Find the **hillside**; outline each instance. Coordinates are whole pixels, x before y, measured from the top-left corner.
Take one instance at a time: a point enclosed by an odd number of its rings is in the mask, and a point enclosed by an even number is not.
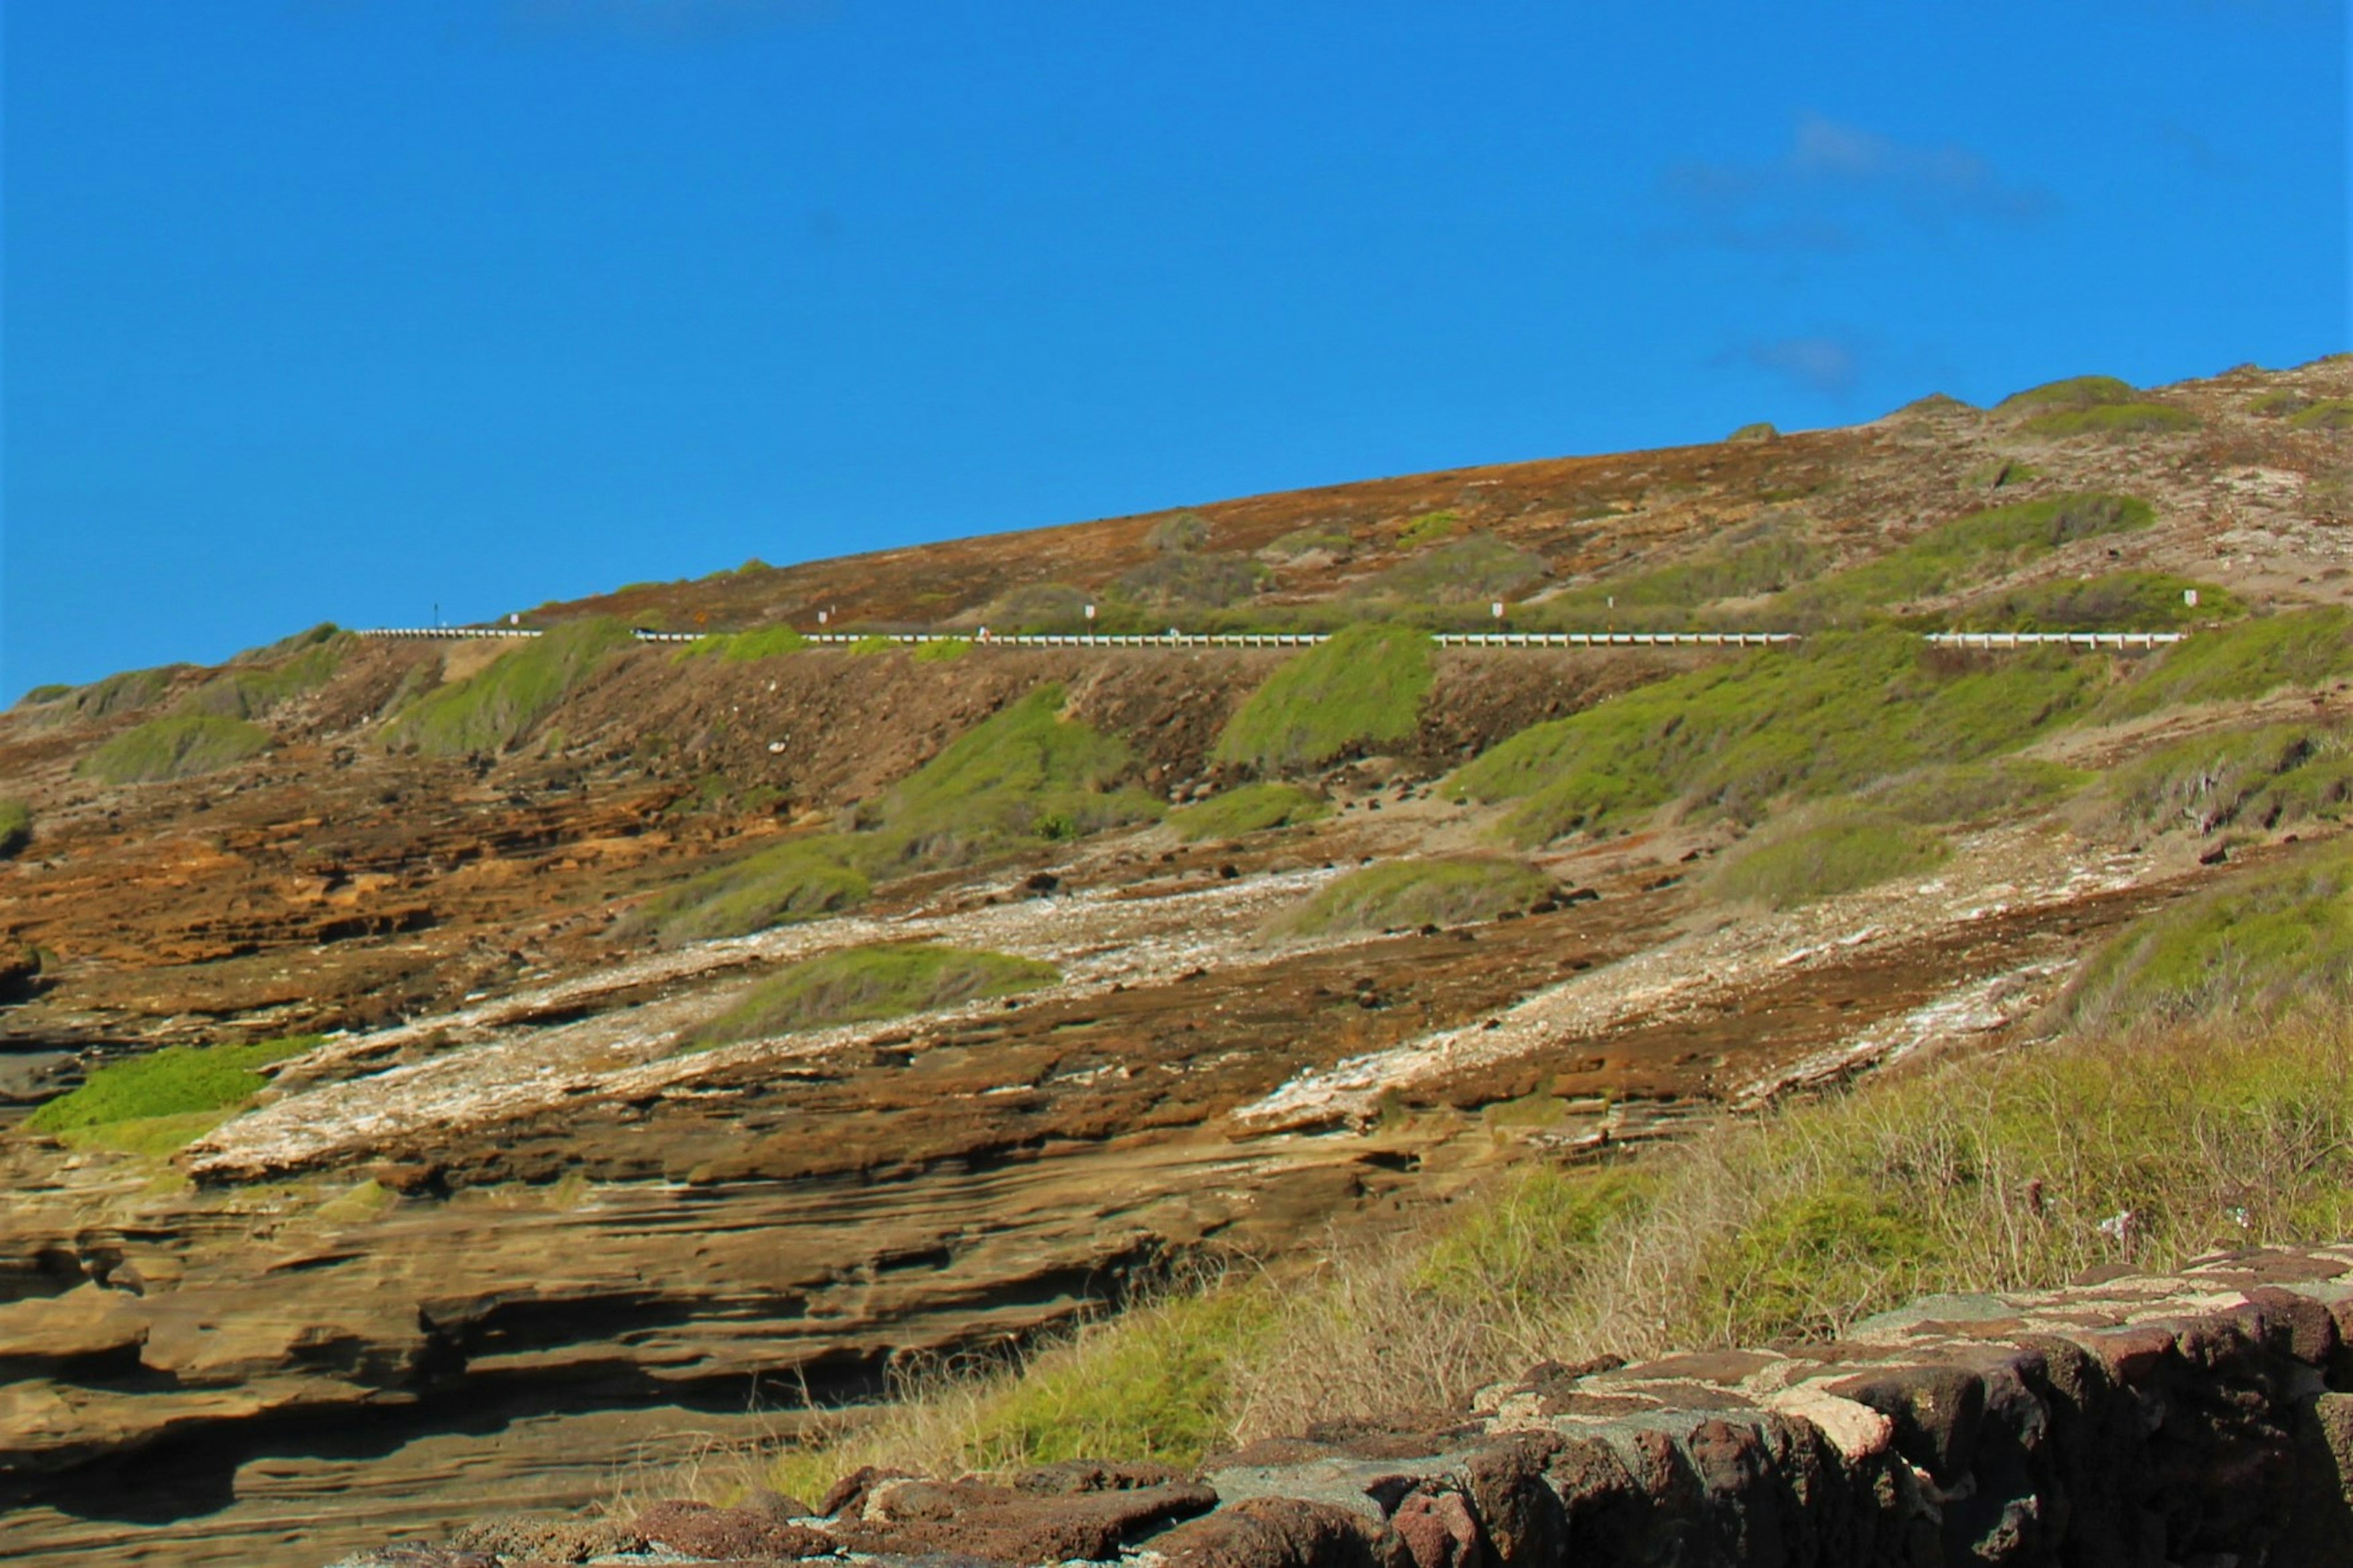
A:
[[[517,614],[539,638],[381,639],[321,626],[216,668],[174,667],[29,694],[0,718],[0,1154],[17,1198],[0,1225],[0,1495],[19,1561],[289,1562],[501,1506],[577,1505],[706,1441],[772,1440],[872,1400],[912,1363],[1028,1342],[1208,1255],[1294,1268],[1343,1221],[1351,1234],[1421,1235],[1526,1169],[1583,1168],[1870,1074],[2333,983],[2333,840],[2353,786],[2353,359],[2139,390],[2086,376],[1979,410],[1934,398],[1855,428],[1415,476],[657,585]],[[1074,631],[1098,629],[1336,630],[1314,650],[803,643],[817,631]],[[1770,648],[1436,648],[1428,630],[1489,626],[1498,599],[1513,629],[1777,629],[1803,640]],[[1934,649],[1923,629],[2181,631],[2162,652]],[[2211,967],[2212,929],[2164,925],[2221,897],[2327,927]],[[1805,1301],[1736,1331],[1835,1331],[1860,1303]],[[2281,1240],[2334,1241],[2336,1211],[2263,1215]]]

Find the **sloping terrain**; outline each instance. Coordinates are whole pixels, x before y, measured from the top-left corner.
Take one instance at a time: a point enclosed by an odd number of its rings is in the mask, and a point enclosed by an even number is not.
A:
[[[2295,413],[2353,395],[2353,364],[2333,361],[2151,391],[2177,428],[2110,431],[2068,390],[1987,412],[1934,400],[1853,430],[1402,479],[622,592],[532,613],[538,642],[375,640],[322,628],[216,670],[177,667],[28,697],[0,719],[0,796],[22,809],[0,877],[9,1206],[0,1229],[0,1468],[13,1552],[27,1561],[318,1562],[325,1546],[512,1502],[584,1501],[629,1463],[628,1443],[870,1397],[910,1354],[1001,1349],[1202,1247],[1281,1260],[1339,1218],[1396,1224],[1511,1162],[1636,1145],[1893,1058],[2029,1032],[2086,952],[2129,921],[2250,862],[2292,861],[2337,830],[2353,659],[2348,437]],[[786,627],[1060,627],[1092,602],[1103,626],[1400,626],[1317,650],[800,647]],[[1409,628],[1485,624],[1499,596],[1513,626],[1796,629],[1788,650],[1432,649]],[[1947,653],[1919,644],[1926,626],[2117,626],[2189,632],[2165,654]],[[896,1001],[888,954],[920,947],[1020,984]],[[789,1031],[740,1021],[804,979]],[[712,633],[686,647],[630,640],[631,625]]]

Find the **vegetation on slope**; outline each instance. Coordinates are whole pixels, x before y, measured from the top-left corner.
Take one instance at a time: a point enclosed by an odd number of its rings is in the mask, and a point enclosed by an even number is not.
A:
[[[1991,762],[1945,764],[1914,770],[1873,784],[1858,798],[1862,805],[1902,821],[1924,826],[1968,825],[2021,816],[2064,800],[2094,781],[2092,773],[2034,759],[2012,757]]]
[[[1400,562],[1352,591],[1353,597],[1387,600],[1420,605],[1482,605],[1516,593],[1546,575],[1545,559],[1482,531],[1471,533]]]
[[[147,721],[112,738],[88,754],[78,767],[82,774],[113,784],[164,782],[215,772],[261,753],[272,743],[269,731],[247,721],[207,714],[176,714]]]
[[[1312,822],[1331,815],[1332,807],[1326,799],[1298,785],[1268,780],[1240,786],[1169,814],[1168,823],[1185,841],[1236,837],[1250,833]]]
[[[700,637],[680,647],[674,658],[681,662],[714,656],[726,662],[750,662],[800,651],[811,646],[807,637],[789,626],[775,626],[736,633],[724,633]]]
[[[1057,982],[1060,973],[1051,963],[996,952],[926,944],[871,945],[829,952],[793,963],[757,985],[726,1013],[689,1033],[683,1044],[698,1047],[861,1021],[878,1020],[1008,996]]]
[[[1651,629],[1672,629],[1689,621],[1694,612],[1719,602],[1780,593],[1820,574],[1828,555],[1819,545],[1788,532],[1769,528],[1748,539],[1727,544],[1685,561],[1588,584],[1550,597],[1528,611],[1546,627],[1596,628],[1609,619]]]
[[[2043,384],[2007,396],[1995,405],[1995,412],[2024,416],[2052,410],[2126,404],[2135,400],[2139,393],[2129,383],[2109,375],[2081,375]]]
[[[245,720],[256,719],[291,699],[323,686],[336,672],[358,639],[327,624],[240,658],[197,687],[175,705],[175,711]]]
[[[1894,551],[1790,592],[1774,604],[1777,617],[1802,626],[1847,623],[1889,606],[1945,595],[2016,570],[2075,541],[2148,529],[2155,516],[2146,501],[2106,493],[2076,493],[1982,510],[1935,527]]]
[[[1457,856],[1405,859],[1366,866],[1335,879],[1273,924],[1277,933],[1300,936],[1452,926],[1490,920],[1508,912],[1524,911],[1551,897],[1555,884],[1544,873],[1521,862],[1497,857]]]
[[[1791,814],[1745,840],[1725,858],[1710,880],[1710,890],[1719,899],[1783,910],[1933,868],[1947,858],[1949,850],[1938,835],[1886,812],[1841,805]]]
[[[2187,410],[2157,403],[2136,401],[2074,408],[2055,409],[2024,419],[2018,428],[2027,434],[2056,438],[2082,436],[2119,436],[2176,432],[2197,428],[2201,421]]]
[[[34,817],[29,807],[24,801],[11,798],[0,798],[0,859],[13,858],[31,842]]]
[[[864,902],[871,892],[869,879],[847,863],[849,839],[840,834],[791,839],[685,880],[639,908],[618,928],[623,936],[649,933],[670,944],[736,936],[846,911]]]
[[[1214,757],[1271,774],[1314,768],[1362,749],[1408,741],[1417,732],[1421,706],[1434,679],[1430,638],[1419,629],[1397,625],[1355,625],[1283,664],[1236,710],[1219,737]]]
[[[2270,830],[2310,817],[2337,817],[2353,797],[2353,744],[2342,730],[2326,726],[2287,724],[2216,731],[2159,748],[2126,765],[2108,785],[2116,820],[2130,827],[2160,831],[2180,827],[2200,836],[2237,826]]]
[[[2242,602],[2222,588],[2168,574],[2126,571],[2082,579],[2065,579],[2021,585],[1969,600],[1951,619],[1956,629],[2032,632],[2136,630],[2161,631],[2233,619],[2246,613]],[[2195,591],[2199,601],[2190,605],[2184,595]]]
[[[2333,606],[2252,618],[2227,628],[2204,632],[2171,647],[2137,678],[2112,692],[2099,708],[2099,718],[2132,718],[2182,704],[2240,700],[2258,697],[2283,687],[2314,685],[2353,672],[2353,615]]]
[[[889,1461],[934,1472],[1068,1456],[1057,1433],[1085,1432],[1091,1456],[1189,1463],[1226,1445],[1357,1415],[1450,1404],[1533,1363],[1827,1336],[1926,1293],[2050,1288],[2100,1264],[2162,1270],[2215,1248],[2332,1240],[2353,1226],[2353,1016],[2327,1007],[2272,1021],[2240,1010],[2272,994],[2280,973],[2246,986],[2176,988],[2167,980],[2140,994],[2181,999],[2180,1011],[2078,1012],[2075,1032],[2037,1050],[1940,1060],[1628,1163],[1576,1170],[1522,1165],[1432,1215],[1418,1237],[1342,1241],[1304,1277],[1236,1279],[1087,1330],[1019,1365],[934,1386],[826,1448],[783,1455],[776,1479],[807,1487],[860,1462]],[[2159,947],[2192,973],[2231,972],[2234,911],[2268,921],[2346,900],[2325,855],[2284,879],[2253,879],[2232,909],[2165,910],[2128,929],[2092,973],[2121,962],[2149,984],[2161,969],[2137,956]],[[2341,981],[2353,944],[2333,931],[2306,969]],[[1135,1375],[1140,1366],[1187,1370],[1165,1379]]]
[[[633,644],[628,628],[613,617],[596,617],[564,623],[504,652],[476,674],[433,690],[394,718],[385,728],[386,742],[441,757],[495,752],[510,748],[616,650]]]
[[[1447,787],[1471,799],[1517,803],[1504,822],[1505,837],[1525,846],[1622,821],[1674,799],[1752,820],[1778,795],[1813,795],[1844,790],[1931,763],[1981,762],[2017,748],[2088,704],[2102,677],[2099,663],[2052,650],[1973,659],[1938,653],[1906,633],[1883,631],[1824,635],[1793,649],[1767,650],[1643,687],[1577,713],[1525,730],[1456,772]]]
[[[29,1131],[79,1141],[84,1138],[140,1152],[166,1152],[194,1140],[259,1092],[268,1080],[258,1069],[300,1055],[319,1045],[322,1036],[300,1036],[238,1045],[173,1047],[97,1068],[81,1086],[37,1108],[23,1124]]]

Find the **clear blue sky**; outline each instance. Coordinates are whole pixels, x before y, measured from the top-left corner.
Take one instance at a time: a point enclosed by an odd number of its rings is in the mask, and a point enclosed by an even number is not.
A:
[[[1864,419],[1935,389],[1981,401],[2055,375],[2098,371],[2151,383],[2348,348],[2347,20],[2325,0],[1996,0],[1809,4],[1030,4],[1018,0],[7,0],[5,16],[5,550],[0,691],[175,658],[211,660],[325,617],[357,626],[473,618],[622,584],[1438,467],[1708,439],[1757,417],[1791,427]]]

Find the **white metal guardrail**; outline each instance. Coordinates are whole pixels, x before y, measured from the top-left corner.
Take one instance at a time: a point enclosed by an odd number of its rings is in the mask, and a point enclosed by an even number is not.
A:
[[[859,633],[802,633],[807,643],[840,647],[876,640],[910,645],[955,641],[1010,647],[1282,647],[1312,646],[1328,640],[1329,633],[1139,634],[1014,634],[980,636],[934,632]],[[1438,646],[1464,647],[1752,647],[1780,646],[1802,640],[1801,634],[1787,632],[1656,632],[1440,633],[1430,634]],[[1985,651],[2062,645],[2088,649],[2151,650],[2184,640],[2181,632],[1943,632],[1922,634],[1933,645]],[[529,638],[543,635],[539,628],[507,626],[449,626],[425,628],[375,628],[357,631],[361,637],[409,639]],[[654,643],[691,643],[711,634],[635,630],[637,640]]]

